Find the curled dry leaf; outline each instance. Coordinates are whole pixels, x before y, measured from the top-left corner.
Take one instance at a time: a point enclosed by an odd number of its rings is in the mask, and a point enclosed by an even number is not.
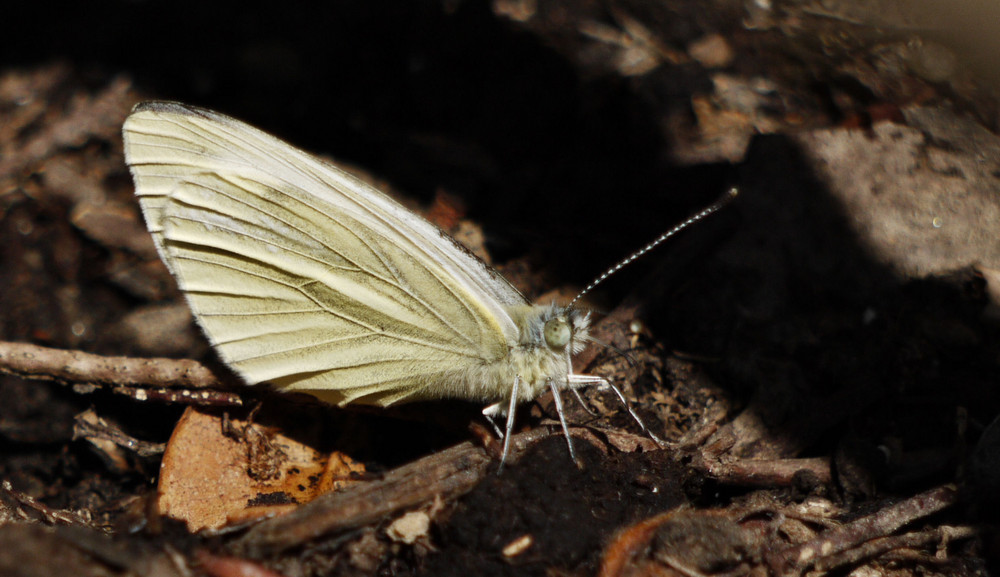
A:
[[[221,416],[191,408],[182,416],[168,444],[163,460],[159,482],[158,506],[162,514],[184,521],[190,530],[217,529],[234,522],[281,514],[326,492],[338,490],[353,483],[352,474],[365,472],[363,466],[340,454],[325,455],[300,442],[252,423],[231,419],[229,429],[238,433],[226,435]]]

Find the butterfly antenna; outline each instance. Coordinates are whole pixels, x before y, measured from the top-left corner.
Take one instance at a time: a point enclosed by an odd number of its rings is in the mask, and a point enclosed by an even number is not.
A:
[[[739,193],[738,188],[732,187],[725,194],[710,205],[664,233],[640,249],[607,270],[585,288],[569,303],[570,308],[580,299],[605,280],[625,267],[655,248],[668,239],[688,227],[702,220],[723,208],[733,201]]]
[[[609,342],[594,337],[590,335],[587,335],[583,340],[608,349],[624,358],[631,368],[635,368],[637,364],[636,360],[629,354],[629,352]]]

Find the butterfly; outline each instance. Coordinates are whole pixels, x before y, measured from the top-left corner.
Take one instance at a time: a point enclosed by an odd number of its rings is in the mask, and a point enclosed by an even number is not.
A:
[[[493,425],[504,440],[501,467],[508,454],[516,407],[551,390],[572,457],[576,461],[560,391],[612,384],[603,377],[573,373],[572,357],[591,342],[589,312],[573,306],[532,305],[512,284],[444,232],[353,175],[246,124],[216,112],[172,102],[148,102],[137,105],[123,126],[124,150],[145,220],[160,256],[177,281],[197,321],[224,362],[249,384],[269,383],[279,390],[304,392],[339,406],[351,403],[385,406],[421,400],[453,398],[489,404],[483,412],[492,419],[506,417],[505,430]],[[714,204],[626,260],[632,260],[675,232],[719,208]]]

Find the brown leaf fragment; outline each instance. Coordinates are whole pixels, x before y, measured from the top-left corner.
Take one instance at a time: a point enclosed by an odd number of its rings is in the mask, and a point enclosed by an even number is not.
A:
[[[231,418],[228,434],[222,416],[189,408],[178,423],[164,454],[158,488],[160,513],[185,522],[190,530],[218,529],[232,522],[286,513],[297,505],[312,500],[324,490],[336,490],[353,482],[352,477],[364,472],[364,467],[342,454],[324,455],[299,441],[257,424]]]

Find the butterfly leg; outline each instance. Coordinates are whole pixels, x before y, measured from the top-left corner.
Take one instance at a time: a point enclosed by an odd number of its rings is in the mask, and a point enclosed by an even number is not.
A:
[[[497,438],[503,440],[505,436],[503,430],[498,426],[496,417],[501,413],[500,404],[496,403],[483,409],[482,413],[486,419],[493,428],[497,436]]]
[[[590,415],[595,417],[598,415],[587,404],[579,393],[578,389],[590,383],[590,379],[597,379],[597,382],[602,383],[606,380],[600,377],[594,377],[587,375],[576,375],[572,370],[572,360],[568,349],[565,354],[566,365],[569,369],[566,380],[566,387],[571,390],[576,397],[581,407]],[[577,384],[580,377],[586,377],[587,381]]]
[[[640,427],[642,431],[658,444],[662,446],[668,444],[663,440],[661,439],[650,430],[648,428],[627,400],[620,389],[610,381],[605,381],[614,392],[620,401],[627,410],[633,419]]]
[[[556,406],[556,410],[567,442],[570,455],[573,462],[579,465],[579,461],[575,453],[574,447],[565,416],[564,408],[562,398],[555,381],[550,380],[549,385],[552,392],[554,401]]]
[[[501,460],[497,473],[500,474],[502,471],[509,453],[510,442],[513,430],[516,407],[520,385],[520,376],[516,375],[514,381],[509,402],[505,432],[502,436],[503,438],[503,446]]]
[[[663,445],[668,444],[652,432],[645,424],[627,400],[621,390],[613,383],[609,380],[602,377],[587,375],[579,375],[571,373],[567,376],[567,383],[569,388],[575,391],[579,388],[587,386],[606,386],[612,390],[629,413],[633,419],[640,427],[642,431],[658,444]]]
[[[591,416],[596,417],[597,413],[590,408],[585,401],[579,392],[578,388],[574,388],[570,387],[570,391],[574,394],[578,402],[583,409]]]

